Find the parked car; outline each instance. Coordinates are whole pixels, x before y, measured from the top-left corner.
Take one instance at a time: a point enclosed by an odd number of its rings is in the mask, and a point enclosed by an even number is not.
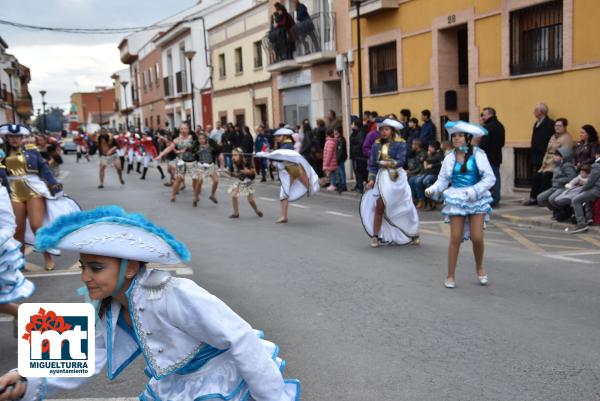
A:
[[[71,152],[76,153],[77,149],[77,146],[73,140],[74,136],[78,133],[75,131],[73,132],[68,132],[66,136],[62,139],[61,146],[62,149],[64,154],[67,154]]]

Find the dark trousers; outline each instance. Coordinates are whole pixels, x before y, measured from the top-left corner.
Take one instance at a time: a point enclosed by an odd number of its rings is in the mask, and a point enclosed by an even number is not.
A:
[[[368,177],[367,160],[363,159],[352,159],[352,166],[356,180],[356,188],[360,190],[364,190],[364,182],[366,182]]]
[[[491,165],[496,180],[491,192],[492,192],[493,203],[492,206],[495,206],[499,204],[501,197],[501,185],[500,166],[498,165]]]
[[[552,182],[553,172],[536,172],[533,177],[532,188],[531,187],[530,198],[533,199],[537,199],[537,196],[541,193],[552,187]]]

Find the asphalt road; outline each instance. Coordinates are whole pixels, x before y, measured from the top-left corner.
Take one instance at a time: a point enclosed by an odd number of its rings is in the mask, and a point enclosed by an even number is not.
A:
[[[486,266],[492,284],[482,288],[476,282],[469,242],[463,245],[457,275],[457,290],[445,290],[447,231],[438,212],[423,213],[422,246],[371,248],[358,218],[357,198],[321,193],[290,208],[290,224],[274,224],[279,212],[278,187],[270,183],[258,185],[257,200],[266,217],[258,219],[243,200],[239,221],[226,218],[231,212],[227,178],[221,181],[218,206],[203,198],[198,208],[192,208],[191,183],[174,204],[169,202],[170,189],[161,185],[156,171],[151,170],[145,182],[134,173],[125,177],[126,186],[119,185],[113,170],[108,172],[105,190],[97,189],[97,161],[76,165],[69,155],[63,168],[66,189],[85,209],[104,204],[119,204],[131,211],[142,212],[187,243],[192,253],[191,269],[178,271],[221,298],[256,328],[264,330],[268,339],[278,343],[288,364],[287,377],[301,379],[303,401],[488,400],[553,400],[600,401],[600,258],[597,237],[565,237],[563,233],[496,222],[487,229]],[[58,257],[56,272],[37,272],[41,259],[38,254],[29,254],[30,274],[38,288],[32,301],[78,301],[75,290],[80,284],[76,271],[72,270],[76,255]],[[146,383],[141,357],[112,383],[103,376],[92,380],[94,384],[61,396],[65,399],[136,397]],[[0,321],[0,370],[16,367],[16,340],[11,337],[12,324]]]

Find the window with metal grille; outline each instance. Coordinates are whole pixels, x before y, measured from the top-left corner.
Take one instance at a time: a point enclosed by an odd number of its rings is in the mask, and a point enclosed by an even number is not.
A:
[[[238,73],[242,73],[243,71],[243,66],[242,49],[241,47],[235,49],[235,72]]]
[[[396,42],[390,43],[378,46],[372,47],[369,50],[370,85],[371,93],[375,94],[380,93],[397,91],[397,65]]]
[[[563,61],[563,42],[562,38],[563,28],[563,0],[554,0],[512,12],[510,16],[510,34],[511,52],[510,67],[511,75],[518,75],[562,69]]]

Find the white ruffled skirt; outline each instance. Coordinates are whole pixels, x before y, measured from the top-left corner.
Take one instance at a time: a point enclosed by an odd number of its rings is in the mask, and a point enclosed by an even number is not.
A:
[[[0,246],[0,304],[4,304],[18,301],[31,296],[35,289],[35,285],[30,281],[24,277],[20,270],[24,267],[25,261],[20,250],[21,243],[11,238]]]
[[[404,245],[412,242],[413,238],[419,236],[419,217],[412,200],[411,190],[404,170],[400,168],[395,170],[380,169],[377,175],[374,188],[365,192],[361,199],[359,212],[364,229],[370,237],[374,236],[373,227],[377,200],[380,196],[385,205],[384,216],[379,236],[382,243]],[[390,171],[394,171],[399,175],[394,181],[390,175]]]
[[[36,193],[46,199],[46,211],[44,219],[44,225],[48,224],[57,218],[63,215],[79,211],[81,210],[80,206],[71,198],[63,194],[59,195],[58,197],[52,196],[46,184],[36,175],[26,175],[26,184]],[[25,243],[34,247],[35,241],[35,236],[32,232],[28,219],[26,223]],[[50,252],[54,254],[58,254],[58,252]]]
[[[450,187],[443,192],[444,204],[442,211],[446,223],[450,223],[450,217],[455,216],[466,216],[463,236],[465,240],[470,240],[470,226],[469,215],[485,214],[484,225],[489,221],[492,210],[491,204],[493,201],[490,191],[486,191],[483,195],[474,200],[468,200],[468,191],[470,187],[458,188],[454,187]]]
[[[159,380],[152,377],[140,397],[141,401],[201,400],[212,401],[248,401],[253,400],[250,395],[249,388],[237,370],[235,362],[228,351],[213,358],[199,369],[188,374],[172,374]],[[298,401],[300,396],[300,383],[296,380],[286,380],[283,393],[279,401]],[[279,368],[282,373],[285,369],[285,361],[278,357],[279,348],[276,344],[262,339],[262,343],[266,352],[271,355],[274,362]],[[257,335],[262,336],[262,332],[257,332]]]

